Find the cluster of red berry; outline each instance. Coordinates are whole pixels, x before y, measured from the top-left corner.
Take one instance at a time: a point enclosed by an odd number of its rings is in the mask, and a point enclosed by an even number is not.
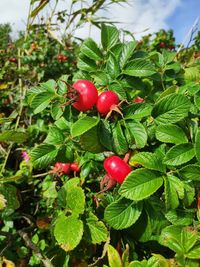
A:
[[[120,103],[120,101],[118,95],[114,92],[110,90],[107,90],[98,95],[98,91],[93,83],[87,80],[79,80],[74,83],[72,87],[79,93],[78,97],[75,101],[73,105],[77,110],[82,111],[86,111],[90,110],[96,105],[97,110],[100,114],[105,115],[107,115],[110,111],[115,110],[115,109]],[[144,99],[140,97],[136,97],[132,102],[139,103],[144,101]]]
[[[60,62],[66,62],[68,58],[66,58],[68,57],[62,54],[58,54],[57,56],[57,60]]]
[[[53,171],[52,169],[52,173],[56,174],[60,176],[66,174],[70,174],[70,172],[79,172],[80,170],[79,164],[76,162],[71,163],[67,163],[57,162],[54,166]]]
[[[80,111],[87,111],[92,109],[96,104],[97,111],[104,116],[117,109],[120,104],[119,96],[114,92],[110,90],[107,90],[98,95],[98,91],[93,83],[87,80],[78,80],[73,84],[73,88],[78,92],[78,96],[77,100],[73,104],[74,108]],[[101,183],[107,183],[106,189],[110,188],[113,184],[117,183],[121,184],[129,173],[133,170],[126,161],[115,155],[109,157],[105,159],[104,164],[104,168],[107,173]],[[139,103],[144,102],[144,99],[139,96],[133,99],[133,103]]]

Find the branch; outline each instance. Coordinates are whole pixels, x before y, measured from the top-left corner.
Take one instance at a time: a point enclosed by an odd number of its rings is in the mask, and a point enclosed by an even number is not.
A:
[[[41,261],[45,267],[54,267],[51,262],[46,256],[42,254],[39,248],[32,242],[27,233],[22,230],[19,230],[18,233],[20,236],[25,242],[26,246],[30,248],[36,255]]]

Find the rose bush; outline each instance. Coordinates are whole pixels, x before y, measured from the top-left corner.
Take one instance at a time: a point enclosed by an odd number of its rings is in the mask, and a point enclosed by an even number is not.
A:
[[[147,51],[134,39],[128,42],[121,41],[120,32],[116,27],[103,24],[101,30],[101,42],[99,46],[91,37],[83,42],[77,57],[77,71],[70,75],[63,75],[58,80],[52,79],[30,87],[27,91],[26,98],[23,104],[27,114],[25,127],[20,130],[7,130],[5,124],[0,137],[2,152],[7,143],[11,143],[19,154],[11,153],[7,166],[3,166],[0,191],[1,227],[0,231],[4,263],[8,260],[25,262],[32,266],[38,266],[42,263],[46,266],[113,266],[198,266],[200,257],[199,224],[200,143],[199,115],[200,111],[199,78],[199,58],[193,57],[188,65],[180,54],[160,46],[158,51]],[[78,90],[76,85],[83,82],[93,87],[92,96],[86,108],[76,106],[76,101],[80,100],[81,91],[74,95],[72,89]],[[105,92],[112,92],[119,97],[119,102],[109,100],[100,104],[106,106],[106,111],[99,110],[97,94],[101,96]],[[116,105],[120,104],[119,110],[113,109],[109,116],[104,116],[110,109],[110,103]],[[107,165],[109,159],[117,158],[112,167]],[[28,157],[21,159],[21,152],[26,150]],[[12,161],[17,165],[17,171],[13,174]],[[110,179],[118,182],[108,186]],[[17,240],[11,248],[10,241]],[[123,176],[118,177],[120,170]]]

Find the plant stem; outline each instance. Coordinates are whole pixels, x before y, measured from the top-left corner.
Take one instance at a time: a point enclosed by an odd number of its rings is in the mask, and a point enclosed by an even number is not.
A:
[[[34,178],[43,177],[51,173],[49,171],[44,173],[33,175],[32,177]]]

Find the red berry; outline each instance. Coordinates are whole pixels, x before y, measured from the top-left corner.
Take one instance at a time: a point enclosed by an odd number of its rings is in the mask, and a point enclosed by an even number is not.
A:
[[[58,54],[57,56],[57,60],[60,62],[62,62],[63,58],[63,55],[62,54]]]
[[[17,59],[14,57],[12,57],[8,60],[13,63],[17,63]]]
[[[119,99],[118,95],[115,92],[108,90],[102,93],[98,96],[97,104],[96,104],[98,112],[106,115],[112,108],[113,107],[119,104]]]
[[[67,174],[69,173],[71,169],[70,168],[70,164],[69,163],[65,163],[57,162],[55,165],[54,169],[55,167],[55,169],[58,173]]]
[[[196,53],[193,55],[195,58],[199,58],[200,57],[200,53]]]
[[[165,48],[166,46],[167,45],[163,42],[160,42],[159,46],[162,48]]]
[[[110,176],[116,181],[121,184],[129,173],[133,170],[131,168],[124,160],[117,156],[111,156],[107,158],[106,158],[104,162],[104,168],[107,172],[109,176]]]
[[[135,103],[139,103],[144,102],[144,99],[138,96],[139,97],[134,98],[133,101]]]
[[[67,57],[63,55],[62,61],[65,62],[67,61],[68,57]]]
[[[169,47],[167,47],[171,50],[174,50],[175,48],[175,46],[173,45],[169,45]]]
[[[76,102],[73,104],[74,108],[75,108],[80,111],[86,111],[92,109],[95,104],[96,104],[98,96],[98,92],[94,84],[91,82],[87,80],[78,80],[73,84],[73,88],[79,92],[79,96]]]
[[[70,169],[73,171],[79,172],[80,171],[79,164],[75,162],[74,162],[70,164]]]

